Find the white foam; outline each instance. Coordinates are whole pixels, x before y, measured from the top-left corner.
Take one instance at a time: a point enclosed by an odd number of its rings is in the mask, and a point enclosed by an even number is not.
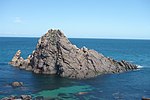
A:
[[[136,68],[142,68],[144,67],[140,65],[136,65],[139,66]]]

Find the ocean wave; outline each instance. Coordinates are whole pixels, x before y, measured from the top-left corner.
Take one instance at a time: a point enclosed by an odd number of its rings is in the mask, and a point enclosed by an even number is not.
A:
[[[145,66],[137,65],[137,68],[143,68]]]

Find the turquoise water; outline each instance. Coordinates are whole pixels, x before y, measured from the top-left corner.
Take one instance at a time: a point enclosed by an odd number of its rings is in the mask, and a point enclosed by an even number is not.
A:
[[[71,38],[70,41],[75,44],[79,47],[85,46],[91,49],[93,49],[105,55],[119,60],[123,59],[141,66],[143,67],[139,70],[126,72],[125,73],[117,74],[102,75],[95,78],[83,80],[75,80],[63,78],[57,76],[45,75],[34,74],[34,73],[18,69],[7,64],[12,58],[16,51],[19,49],[22,51],[22,56],[25,58],[35,49],[38,38],[0,38],[0,97],[11,95],[30,94],[34,97],[37,96],[43,96],[46,98],[55,98],[65,100],[139,100],[143,97],[150,97],[150,77],[149,79],[150,73],[150,40],[126,40],[104,39],[75,39]],[[22,87],[16,88],[10,87],[10,83],[14,81],[22,81],[25,85]]]

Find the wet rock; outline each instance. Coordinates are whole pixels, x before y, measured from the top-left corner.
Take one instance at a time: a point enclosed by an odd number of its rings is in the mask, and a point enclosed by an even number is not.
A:
[[[23,86],[23,82],[13,82],[10,84],[14,87],[18,87]]]
[[[5,97],[0,100],[12,100],[8,98],[9,97]]]
[[[1,100],[32,100],[32,99],[31,95],[24,95],[18,96],[10,95],[12,96],[2,98]],[[35,99],[38,100],[45,100],[43,99]]]
[[[33,98],[29,95],[22,95],[19,97],[23,100],[31,100]]]
[[[30,66],[27,66],[25,70],[31,71],[32,70],[32,66],[28,65]]]
[[[22,51],[18,50],[10,63],[13,66],[19,67],[21,69],[29,70],[35,72],[33,73],[52,74],[58,75],[64,77],[75,78],[80,79],[94,77],[98,75],[110,73],[118,73],[126,71],[131,70],[137,69],[137,66],[133,64],[127,62],[123,60],[121,61],[117,61],[111,58],[108,58],[94,50],[89,49],[85,47],[79,48],[72,44],[63,33],[59,30],[54,30],[50,29],[52,30],[48,30],[48,32],[40,38],[38,42],[35,50],[29,55],[27,59],[22,59],[24,58],[20,57],[21,52]]]

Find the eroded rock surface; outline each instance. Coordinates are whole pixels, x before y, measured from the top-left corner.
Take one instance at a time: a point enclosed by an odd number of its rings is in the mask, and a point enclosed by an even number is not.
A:
[[[117,61],[113,59],[105,57],[105,56],[93,50],[91,50],[85,47],[81,48],[79,48],[72,44],[63,33],[59,30],[54,30],[50,29],[52,30],[48,30],[48,32],[40,38],[37,44],[36,48],[28,58],[24,60],[20,55],[22,51],[18,50],[17,52],[10,63],[13,66],[19,67],[19,68],[33,71],[34,73],[53,74],[59,75],[63,77],[76,78],[80,79],[93,77],[101,74],[112,73],[117,73],[135,69],[137,68],[137,66],[132,64],[125,61]]]

